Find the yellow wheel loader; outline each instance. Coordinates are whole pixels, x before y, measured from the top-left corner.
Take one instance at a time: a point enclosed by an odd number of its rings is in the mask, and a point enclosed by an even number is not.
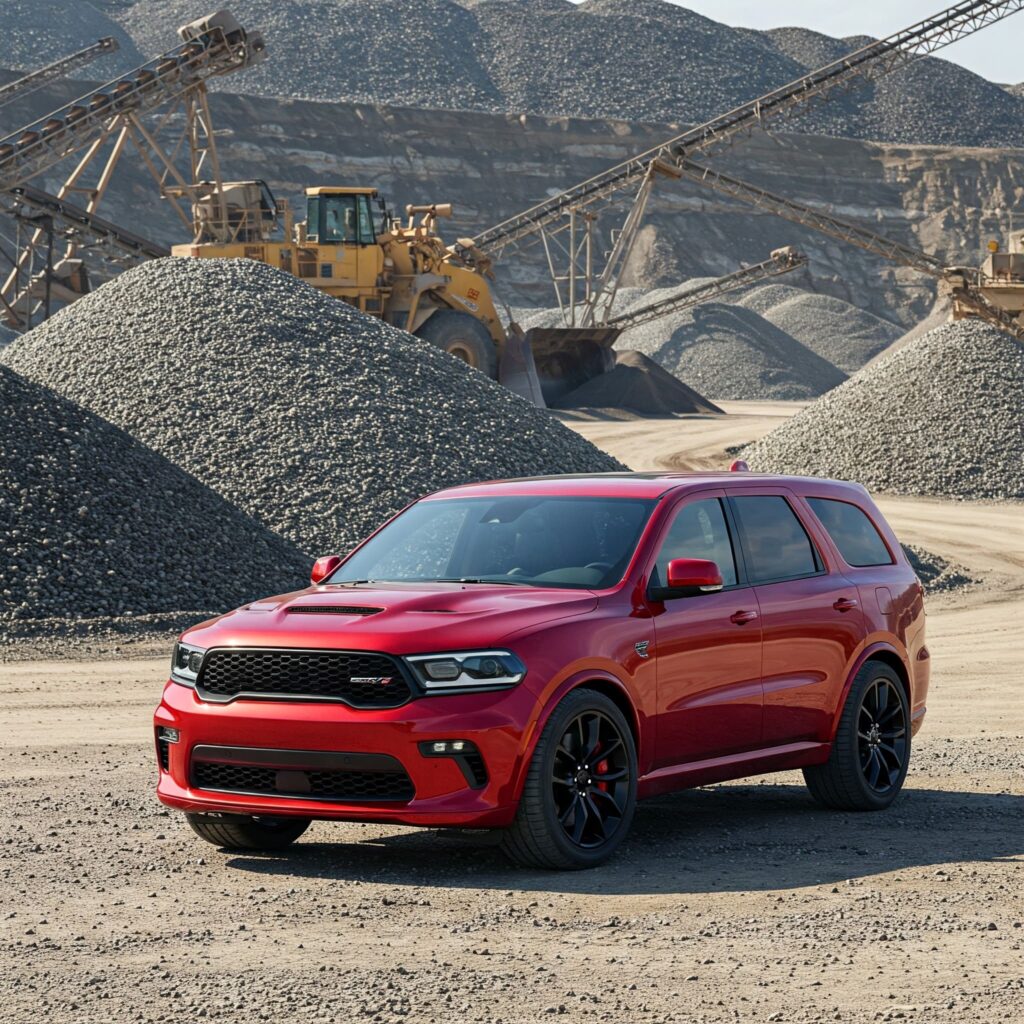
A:
[[[439,347],[538,405],[574,388],[615,365],[611,347],[620,332],[613,329],[531,331],[528,337],[514,324],[506,331],[496,309],[491,287],[490,260],[473,250],[471,239],[460,239],[458,247],[447,247],[437,232],[437,219],[451,216],[451,205],[408,206],[406,222],[392,217],[375,188],[317,187],[305,190],[306,220],[295,224],[287,204],[276,201],[263,181],[229,182],[200,195],[193,204],[197,241],[172,248],[174,256],[255,259],[293,274],[316,288]]]

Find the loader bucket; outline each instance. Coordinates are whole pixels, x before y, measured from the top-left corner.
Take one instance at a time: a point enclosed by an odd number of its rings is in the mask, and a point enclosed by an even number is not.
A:
[[[531,349],[526,336],[518,324],[512,322],[509,327],[498,370],[498,381],[506,388],[519,395],[538,408],[546,407]]]
[[[616,328],[533,328],[527,332],[526,339],[531,349],[542,393],[547,404],[552,406],[556,401],[593,378],[614,369],[615,353],[612,347],[622,331]]]

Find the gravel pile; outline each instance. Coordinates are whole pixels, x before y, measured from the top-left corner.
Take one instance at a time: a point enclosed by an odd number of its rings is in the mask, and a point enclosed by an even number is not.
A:
[[[616,365],[613,370],[592,379],[559,400],[555,407],[562,409],[624,409],[644,415],[663,415],[705,413],[722,413],[721,409],[668,372],[657,363],[642,353],[635,351],[618,351],[616,355]]]
[[[0,359],[117,424],[309,554],[345,550],[411,500],[437,488],[482,479],[553,473],[613,471],[622,465],[555,420],[449,355],[319,292],[294,277],[254,261],[164,259],[135,268],[64,310],[4,350]]]
[[[183,609],[220,610],[259,596],[303,586],[310,562],[292,545],[268,531],[174,465],[109,422],[0,365],[0,550],[0,632],[13,621],[66,617],[78,619],[178,611]]]
[[[481,30],[473,13],[451,0],[254,0],[233,0],[229,8],[245,27],[261,30],[268,44],[269,61],[245,72],[211,84],[213,88],[252,94],[452,109],[501,110],[505,104],[476,51]],[[142,51],[153,54],[175,39],[177,27],[197,17],[195,0],[141,0],[120,18]]]
[[[677,122],[699,122],[787,82],[863,44],[863,38],[840,40],[798,28],[762,32],[734,28],[701,16],[667,0],[588,0],[578,5],[563,0],[317,0],[234,0],[230,8],[245,24],[264,31],[272,58],[258,69],[215,82],[213,87],[247,93],[401,105]],[[911,143],[1024,146],[1024,99],[947,61],[930,57],[873,85],[866,86],[790,123],[793,130]],[[125,11],[109,7],[145,53],[155,53],[173,42],[178,25],[197,16],[194,0],[141,0]],[[892,31],[902,29],[907,19],[893,9]],[[17,9],[32,13],[28,0],[17,0]]]
[[[903,544],[903,550],[928,594],[946,593],[965,589],[978,583],[964,567],[917,546]]]
[[[744,456],[755,470],[853,479],[876,491],[973,499],[1021,499],[1024,491],[1024,345],[980,322],[962,321],[937,328],[860,373],[746,450]]]
[[[817,354],[847,373],[855,372],[904,333],[904,329],[838,298],[813,293],[786,285],[770,284],[756,289],[739,300],[736,304],[754,311]]]
[[[716,400],[804,400],[820,396],[845,381],[845,373],[757,313],[741,306],[721,303],[707,303],[686,312],[668,316],[625,332],[618,343],[619,348],[637,349],[649,355],[671,373],[694,388]],[[654,292],[645,301],[655,301],[662,293]]]
[[[120,45],[120,50],[78,70],[69,77],[91,80],[109,79],[139,65],[145,60],[126,31],[114,20],[89,3],[69,3],[65,0],[4,0],[0,5],[0,38],[4,39],[0,66],[20,71],[34,70],[62,57],[91,45],[102,37],[113,36]],[[152,53],[162,52],[175,44],[178,38],[173,30],[163,36]]]

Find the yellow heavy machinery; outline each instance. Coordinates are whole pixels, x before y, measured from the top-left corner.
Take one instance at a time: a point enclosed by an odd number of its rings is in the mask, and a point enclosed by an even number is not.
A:
[[[201,196],[195,208],[199,218],[197,242],[173,247],[172,254],[202,258],[245,258],[258,260],[293,274],[318,289],[435,344],[495,378],[501,365],[508,374],[509,340],[495,307],[485,267],[471,269],[437,234],[437,219],[451,216],[451,205],[408,206],[406,222],[391,216],[376,189],[355,187],[316,187],[305,190],[306,218],[296,225],[287,203],[275,201],[264,182],[230,182]]]
[[[252,258],[291,273],[322,291],[442,348],[540,406],[554,400],[616,365],[612,346],[624,329],[687,308],[764,279],[785,274],[806,265],[807,259],[789,246],[777,250],[766,260],[695,288],[686,289],[599,325],[537,328],[524,333],[514,322],[506,329],[495,307],[490,261],[466,239],[447,247],[437,232],[437,219],[452,216],[450,204],[406,206],[407,222],[391,216],[376,189],[352,187],[316,187],[305,190],[306,219],[296,224],[287,203],[275,201],[264,181],[228,182],[200,193],[193,204],[197,230],[196,242],[174,246],[172,255],[199,258]]]

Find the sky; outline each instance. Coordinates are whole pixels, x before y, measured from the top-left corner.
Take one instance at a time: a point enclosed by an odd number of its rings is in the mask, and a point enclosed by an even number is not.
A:
[[[736,26],[760,29],[796,25],[813,29],[832,36],[869,35],[881,38],[903,29],[952,5],[953,0],[860,0],[856,4],[843,0],[775,0],[769,4],[761,0],[670,0],[715,20]],[[960,64],[992,81],[1011,84],[1024,81],[1024,61],[1020,58],[1024,44],[1024,12],[1012,16],[942,50],[937,55]]]

